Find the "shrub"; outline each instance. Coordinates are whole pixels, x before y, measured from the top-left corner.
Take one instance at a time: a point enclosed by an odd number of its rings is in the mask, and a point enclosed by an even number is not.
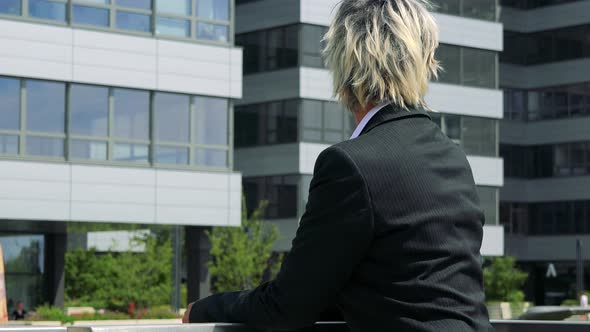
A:
[[[499,257],[491,259],[490,265],[484,269],[483,273],[484,279],[484,285],[487,301],[502,301],[518,303],[524,301],[524,293],[522,292],[522,288],[525,282],[528,277],[527,273],[521,271],[515,267],[515,258],[511,257]]]

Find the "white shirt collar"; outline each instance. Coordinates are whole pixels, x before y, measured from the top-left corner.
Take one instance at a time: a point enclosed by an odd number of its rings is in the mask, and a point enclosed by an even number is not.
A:
[[[358,125],[350,138],[350,139],[354,139],[358,137],[366,126],[367,124],[372,118],[377,113],[386,106],[390,104],[391,103],[387,102],[373,108],[366,114]]]

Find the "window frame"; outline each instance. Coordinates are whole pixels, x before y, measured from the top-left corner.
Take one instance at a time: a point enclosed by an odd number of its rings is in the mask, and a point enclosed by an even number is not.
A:
[[[0,154],[0,160],[26,160],[60,162],[95,165],[135,167],[147,168],[199,170],[215,172],[231,172],[233,168],[233,156],[234,152],[233,137],[233,103],[232,99],[201,95],[179,94],[189,97],[191,109],[189,119],[191,123],[189,143],[184,144],[176,142],[156,141],[155,136],[154,105],[154,96],[159,91],[136,89],[129,89],[147,92],[149,100],[149,136],[147,140],[116,137],[114,132],[115,120],[114,96],[117,89],[127,89],[127,88],[56,81],[13,77],[1,75],[0,77],[12,78],[19,80],[20,112],[19,130],[0,130],[0,135],[13,136],[18,137],[18,147],[17,154]],[[27,130],[27,80],[64,84],[64,134]],[[108,88],[108,108],[107,137],[80,135],[72,135],[70,128],[71,100],[70,96],[71,92],[70,88],[72,84]],[[198,144],[194,142],[195,121],[194,117],[195,109],[193,99],[202,98],[219,98],[227,101],[227,145],[220,145]],[[75,158],[71,156],[70,148],[73,140],[80,141],[104,141],[107,145],[107,156],[105,160],[97,160],[81,158]],[[36,137],[63,140],[63,156],[58,157],[27,154],[27,141],[28,137]],[[165,146],[179,146],[189,148],[189,159],[187,165],[156,163],[154,159],[154,153],[156,145]],[[125,161],[115,160],[114,152],[116,144],[147,145],[148,151],[147,162]],[[197,165],[195,161],[195,149],[223,151],[227,152],[227,163],[225,167]]]
[[[65,3],[65,20],[63,21],[41,18],[29,15],[29,0],[20,0],[20,14],[17,15],[5,14],[0,13],[0,18],[25,21],[30,22],[41,22],[53,25],[64,26],[69,26],[82,29],[118,33],[146,37],[146,36],[165,39],[183,41],[189,40],[205,44],[228,46],[234,46],[235,16],[235,5],[234,0],[227,0],[229,9],[227,21],[223,20],[214,20],[198,17],[196,5],[198,0],[191,0],[191,15],[185,16],[165,13],[159,15],[156,10],[156,1],[152,0],[151,7],[149,10],[122,6],[118,5],[116,0],[112,0],[107,4],[94,3],[81,0],[49,0],[52,2]],[[73,6],[81,6],[99,9],[103,9],[108,11],[109,22],[107,26],[101,26],[74,22]],[[162,34],[156,34],[156,23],[158,16],[175,19],[185,19],[189,21],[189,35],[184,37]],[[134,14],[148,15],[150,23],[150,32],[145,32],[136,30],[117,28],[117,13],[126,12]],[[198,23],[212,24],[227,27],[227,41],[218,41],[207,39],[197,38],[198,32]]]

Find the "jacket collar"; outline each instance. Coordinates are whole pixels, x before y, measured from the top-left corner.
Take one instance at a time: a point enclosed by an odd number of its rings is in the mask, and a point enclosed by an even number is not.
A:
[[[360,135],[367,133],[376,127],[385,123],[405,118],[414,117],[426,117],[430,119],[432,118],[428,115],[427,111],[420,107],[416,108],[403,109],[395,104],[389,104],[375,114],[367,124],[362,131]]]

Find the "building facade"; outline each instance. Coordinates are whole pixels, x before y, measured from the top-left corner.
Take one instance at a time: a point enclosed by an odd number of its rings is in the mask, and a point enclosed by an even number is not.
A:
[[[199,226],[240,225],[241,175],[233,170],[233,103],[242,96],[242,49],[234,47],[234,4],[230,0],[3,0],[0,4],[0,183],[0,238],[6,263],[7,297],[13,303],[21,299],[27,309],[46,302],[58,305],[63,303],[63,270],[69,222],[135,223],[149,225],[186,225],[188,234],[198,234]],[[198,285],[189,279],[189,293],[198,296]],[[187,246],[198,251],[189,237]],[[193,261],[187,268],[198,265]]]
[[[505,162],[505,185],[501,191],[501,223],[506,227],[506,253],[515,256],[530,275],[526,296],[540,304],[559,304],[564,298],[575,298],[575,280],[576,240],[581,239],[584,245],[583,255],[587,258],[590,254],[590,14],[590,1],[547,0],[505,1],[502,16],[504,26],[505,49],[500,58],[501,85],[505,95],[505,118],[501,125],[501,154]],[[555,268],[556,276],[548,272],[551,263]],[[590,280],[586,277],[586,286]]]
[[[324,66],[321,55],[322,38],[328,27],[338,1],[334,0],[236,0],[236,44],[244,48],[244,92],[242,100],[236,102],[235,125],[235,166],[243,175],[244,190],[249,211],[254,209],[260,200],[269,200],[266,217],[280,228],[282,239],[276,249],[280,251],[288,250],[300,218],[304,211],[315,161],[321,151],[330,145],[348,139],[355,126],[352,118],[334,99],[329,72]],[[498,192],[503,183],[503,163],[498,154],[498,124],[503,115],[502,93],[498,87],[498,55],[503,46],[502,25],[496,21],[498,10],[495,0],[481,1],[439,1],[435,15],[441,30],[441,45],[438,56],[445,68],[438,81],[432,83],[426,99],[430,106],[438,112],[431,115],[445,133],[465,149],[472,167],[486,218],[482,254],[489,256],[504,255],[503,229],[498,222]]]

